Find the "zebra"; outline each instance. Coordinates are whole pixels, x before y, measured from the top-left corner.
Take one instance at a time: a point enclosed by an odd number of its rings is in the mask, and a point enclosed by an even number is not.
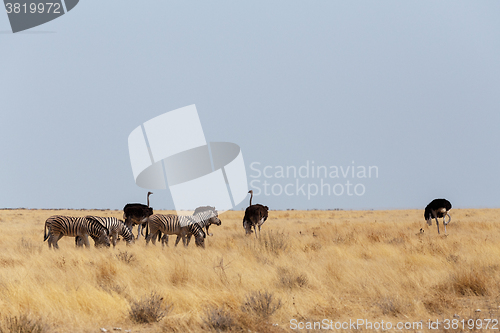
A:
[[[72,237],[81,236],[86,247],[90,247],[88,239],[89,234],[96,242],[96,246],[103,244],[108,247],[110,246],[109,233],[107,229],[99,223],[92,219],[88,219],[84,217],[75,217],[56,215],[48,218],[45,223],[44,232],[44,241],[48,240],[48,245],[50,249],[52,246],[56,249],[60,248],[57,243],[63,236],[68,236]]]
[[[114,217],[105,217],[89,216],[84,217],[95,221],[106,227],[109,233],[109,237],[114,247],[115,247],[118,239],[118,235],[121,235],[125,240],[128,246],[135,241],[135,239],[130,229],[125,225],[123,221],[118,219]],[[75,244],[80,247],[83,246],[82,240],[78,235],[75,239]]]
[[[168,245],[168,235],[175,234],[179,236],[176,240],[175,247],[178,243],[181,238],[182,238],[184,246],[186,246],[185,236],[188,234],[195,235],[195,241],[197,246],[205,247],[204,243],[205,233],[198,223],[191,217],[185,216],[179,216],[171,214],[166,215],[160,214],[155,214],[150,216],[146,229],[146,245],[151,240],[153,244],[156,244],[156,236],[158,236],[158,240],[162,239],[162,245]],[[165,235],[161,238],[162,231]]]
[[[213,236],[213,234],[209,232],[209,226],[212,224],[219,226],[221,225],[221,221],[218,217],[218,213],[215,209],[215,207],[207,206],[197,207],[193,214],[197,222],[201,228],[205,228],[207,236]],[[187,238],[186,242],[186,246],[188,246],[190,242],[192,234],[189,232],[186,236]],[[166,241],[168,245],[168,236],[166,235],[163,237],[167,237]],[[179,242],[178,238],[176,244]],[[178,235],[177,238],[181,236]]]

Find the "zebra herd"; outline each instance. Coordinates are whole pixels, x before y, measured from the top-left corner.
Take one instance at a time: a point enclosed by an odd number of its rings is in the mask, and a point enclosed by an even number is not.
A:
[[[168,245],[168,235],[177,235],[175,247],[182,238],[184,246],[188,246],[192,237],[194,236],[196,245],[204,248],[206,235],[213,236],[209,232],[209,226],[212,224],[220,226],[221,222],[215,207],[207,206],[198,207],[191,216],[181,216],[170,214],[155,214],[149,204],[149,196],[153,193],[147,192],[147,205],[136,203],[129,203],[123,208],[125,222],[113,217],[99,217],[95,216],[75,217],[55,215],[50,217],[45,221],[44,234],[44,241],[48,240],[49,247],[59,248],[57,242],[64,236],[75,237],[75,243],[77,247],[89,246],[89,235],[94,241],[96,246],[110,246],[111,242],[114,248],[120,235],[128,245],[135,241],[132,231],[134,225],[138,225],[137,239],[139,239],[142,232],[146,228],[146,245],[151,242],[156,245],[156,240],[161,241],[162,245]],[[251,234],[253,226],[257,238],[257,226],[260,234],[261,225],[268,219],[268,207],[258,204],[252,205],[253,191],[250,190],[250,204],[247,208],[243,220],[243,226],[247,234]]]
[[[88,238],[90,236],[94,241],[96,246],[104,246],[109,247],[111,243],[115,246],[119,236],[123,237],[127,244],[134,243],[135,238],[132,232],[132,228],[126,225],[123,221],[113,217],[100,217],[94,216],[76,217],[56,215],[48,218],[45,223],[44,230],[44,241],[48,241],[48,246],[56,249],[60,248],[57,243],[63,236],[75,237],[75,243],[77,247],[90,246]],[[196,245],[205,248],[204,240],[206,239],[205,227],[207,234],[210,224],[221,225],[221,221],[218,217],[218,213],[214,207],[204,206],[196,209],[192,216],[179,216],[171,214],[155,214],[148,216],[146,226],[146,243],[152,242],[156,244],[156,237],[162,241],[162,245],[168,245],[168,235],[178,235],[175,244],[176,246],[182,238],[185,247],[189,244],[191,237],[194,236]],[[141,235],[141,231],[139,227],[137,238]]]

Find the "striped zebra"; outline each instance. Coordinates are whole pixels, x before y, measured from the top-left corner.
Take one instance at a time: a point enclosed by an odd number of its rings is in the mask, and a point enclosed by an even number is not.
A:
[[[102,225],[108,229],[109,237],[114,247],[115,247],[118,239],[118,235],[121,235],[125,240],[127,245],[129,245],[135,241],[135,239],[131,231],[124,223],[124,222],[114,217],[106,217],[90,216],[86,216],[85,218],[94,220]],[[83,246],[83,241],[78,235],[75,239],[75,244],[80,247]]]
[[[63,236],[76,237],[78,236],[82,238],[86,247],[90,246],[88,238],[89,234],[96,242],[96,246],[104,244],[109,247],[110,246],[108,230],[99,223],[94,220],[83,217],[75,217],[56,215],[48,218],[45,223],[44,232],[44,241],[48,240],[49,249],[53,246],[56,249],[60,248],[57,243]]]
[[[221,225],[221,221],[218,217],[218,213],[215,209],[215,207],[207,206],[197,207],[192,216],[195,217],[197,222],[201,228],[205,228],[207,236],[213,236],[213,234],[209,232],[209,228],[211,224],[219,226]],[[186,237],[187,237],[186,246],[188,246],[190,242],[192,234],[188,233]],[[179,240],[177,238],[176,242],[177,244]],[[167,242],[168,244],[168,239]]]
[[[175,245],[177,245],[181,237],[185,246],[187,245],[185,241],[187,233],[195,236],[195,241],[197,246],[205,247],[204,244],[205,233],[198,223],[190,216],[179,216],[171,214],[166,215],[160,214],[152,214],[149,218],[148,224],[146,228],[146,244],[148,244],[150,240],[156,245],[156,237],[162,240],[162,245],[168,245],[168,236],[173,234],[178,235]],[[161,233],[164,233],[164,238],[161,237]]]

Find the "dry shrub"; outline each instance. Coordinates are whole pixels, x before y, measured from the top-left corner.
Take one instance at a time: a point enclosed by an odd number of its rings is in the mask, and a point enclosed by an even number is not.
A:
[[[322,246],[323,245],[319,242],[313,242],[304,246],[304,252],[308,252],[311,251],[315,252],[321,250]]]
[[[372,242],[381,242],[382,239],[386,236],[379,233],[377,233],[371,232],[371,233],[367,235],[367,239]]]
[[[0,267],[13,267],[17,265],[22,265],[23,263],[23,261],[10,258],[6,258],[0,257]]]
[[[291,289],[296,288],[306,287],[308,284],[308,279],[306,275],[302,273],[298,273],[290,268],[282,267],[277,268],[278,281],[278,285],[282,287]]]
[[[257,316],[261,318],[267,318],[276,312],[280,308],[282,304],[280,299],[275,299],[274,295],[270,292],[266,291],[254,291],[246,296],[244,303],[241,308],[243,312],[255,314]]]
[[[333,239],[333,242],[337,244],[343,244],[348,245],[357,244],[358,242],[358,238],[354,231],[352,231],[342,235],[337,234]]]
[[[173,305],[171,303],[165,304],[163,303],[164,298],[157,294],[153,292],[151,295],[143,297],[139,300],[134,300],[130,302],[130,308],[129,315],[132,320],[137,323],[151,323],[160,321],[163,318],[171,311]]]
[[[284,232],[275,232],[271,231],[262,233],[258,240],[261,247],[269,253],[277,255],[288,251],[290,247],[288,235],[284,234]]]
[[[490,285],[488,277],[483,270],[482,274],[475,269],[470,269],[472,270],[459,271],[451,276],[449,285],[454,292],[458,295],[465,296],[487,296],[489,293],[488,286]],[[442,286],[441,287],[446,289],[446,286]]]
[[[436,314],[441,315],[447,312],[447,310],[452,308],[456,308],[457,304],[454,298],[446,292],[437,292],[437,293],[423,301],[423,305],[430,314]]]
[[[451,254],[447,256],[446,259],[448,262],[453,263],[455,264],[459,262],[460,258],[458,255],[455,255]]]
[[[230,311],[227,310],[223,307],[216,307],[212,306],[205,310],[205,315],[202,319],[205,325],[206,325],[211,329],[217,331],[226,331],[232,328],[236,324],[232,316]]]
[[[383,314],[386,315],[390,315],[394,317],[396,317],[401,314],[405,312],[407,310],[407,306],[400,301],[402,300],[391,298],[393,297],[385,297],[380,299],[380,300],[376,305],[381,309]]]
[[[0,328],[0,333],[42,333],[48,331],[48,326],[43,322],[41,318],[32,318],[31,315],[23,314],[19,316],[4,317],[2,325],[1,323]]]
[[[125,263],[129,264],[134,261],[136,260],[134,254],[130,254],[126,251],[119,251],[119,252],[116,256],[117,259]]]

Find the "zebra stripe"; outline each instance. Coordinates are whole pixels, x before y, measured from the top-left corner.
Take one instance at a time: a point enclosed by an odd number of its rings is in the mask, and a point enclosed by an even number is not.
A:
[[[103,244],[109,247],[110,245],[108,234],[108,230],[103,226],[94,220],[81,217],[73,217],[56,215],[48,218],[45,223],[44,232],[44,241],[48,240],[49,248],[53,247],[57,249],[59,248],[57,243],[63,236],[76,237],[78,236],[82,238],[86,247],[89,247],[88,235],[90,235],[96,242],[96,246],[99,244]]]
[[[90,216],[86,216],[85,218],[94,220],[104,226],[108,231],[110,240],[115,248],[119,234],[125,239],[128,246],[135,241],[135,239],[131,231],[124,223],[124,222],[114,217],[106,217]],[[82,239],[76,236],[75,241],[76,246],[83,246]]]
[[[178,236],[175,245],[176,247],[181,237],[186,247],[185,236],[189,234],[195,236],[196,245],[204,247],[204,239],[206,236],[205,232],[195,220],[188,216],[179,216],[170,214],[166,215],[160,214],[154,214],[149,217],[149,221],[146,230],[146,243],[148,244],[151,239],[154,245],[156,242],[156,236],[162,240],[162,245],[168,245],[168,235],[172,235],[174,234]],[[161,233],[164,233],[164,238],[161,237]]]

